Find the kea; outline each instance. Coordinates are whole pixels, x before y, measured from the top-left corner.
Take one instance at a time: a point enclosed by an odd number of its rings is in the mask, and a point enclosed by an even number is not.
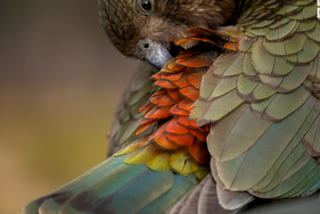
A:
[[[110,133],[111,144],[110,157],[84,174],[60,188],[32,202],[24,208],[24,213],[46,213],[50,212],[71,213],[190,213],[320,213],[319,189],[320,185],[320,107],[319,103],[320,81],[320,21],[317,17],[317,5],[315,0],[234,0],[230,1],[186,0],[161,1],[151,0],[100,0],[100,21],[110,40],[118,50],[127,56],[149,62],[134,77],[119,106],[113,128]],[[150,74],[156,87],[151,88]]]
[[[137,58],[150,63],[151,67],[145,64],[141,65],[132,78],[118,105],[115,118],[108,136],[110,141],[109,142],[108,156],[110,156],[124,146],[141,137],[135,133],[139,124],[143,120],[143,115],[137,111],[146,103],[149,98],[158,88],[153,86],[153,82],[149,77],[162,68],[165,63],[180,52],[183,48],[176,45],[176,41],[184,37],[188,28],[195,27],[203,27],[212,29],[216,29],[235,24],[240,6],[239,2],[232,0],[221,0],[215,1],[209,0],[198,0],[152,1],[146,0],[138,1],[125,1],[99,0],[99,9],[100,21],[107,35],[116,48],[125,55],[132,58]],[[161,52],[161,56],[156,54]]]

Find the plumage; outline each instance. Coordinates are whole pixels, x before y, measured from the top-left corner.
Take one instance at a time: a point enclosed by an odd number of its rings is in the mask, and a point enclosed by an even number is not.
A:
[[[211,91],[220,90],[219,84],[209,85],[203,84],[200,88],[200,98],[194,103],[195,109],[191,113],[191,118],[195,119],[200,125],[211,123],[211,129],[207,139],[208,148],[212,156],[211,163],[211,169],[214,177],[220,187],[231,190],[238,191],[247,190],[250,194],[265,198],[293,197],[300,195],[318,181],[317,171],[319,166],[310,159],[301,141],[308,130],[318,116],[318,101],[303,85],[308,75],[312,69],[315,57],[319,52],[317,43],[311,49],[311,41],[301,29],[296,33],[302,13],[308,18],[315,17],[310,15],[311,8],[315,8],[315,2],[309,2],[307,6],[287,5],[278,11],[276,15],[288,16],[278,23],[267,20],[257,23],[254,10],[245,15],[246,23],[242,25],[240,16],[239,26],[246,33],[240,34],[238,53],[222,55],[216,60],[204,77],[211,75],[218,75],[222,80],[234,78],[224,74],[233,66],[234,74],[245,72],[238,79],[237,89],[241,98],[253,103],[249,104],[244,103],[239,106],[240,100],[227,98],[229,94],[224,94],[225,100],[201,97],[201,90]],[[296,171],[288,171],[294,162],[287,162],[288,158],[298,158],[303,153],[305,162],[298,159],[301,163]],[[218,121],[213,110],[215,105],[219,105],[218,112],[223,108],[222,120]],[[253,95],[254,91],[264,85],[264,95],[257,97]],[[290,150],[284,150],[290,144],[297,152],[286,155]],[[291,43],[299,37],[299,42]],[[197,111],[206,113],[204,115],[200,115]],[[247,64],[252,66],[249,71]],[[266,8],[271,6],[266,2]],[[241,65],[236,65],[238,59]],[[237,126],[242,130],[237,132]],[[237,125],[233,125],[232,121],[235,121]],[[249,37],[258,37],[255,40]],[[244,54],[250,50],[250,54]],[[209,111],[211,116],[207,116]],[[286,162],[288,166],[282,164]],[[270,89],[266,90],[268,85]]]
[[[210,1],[196,1],[180,0],[159,2],[151,1],[151,11],[141,9],[140,1],[124,1],[100,0],[100,15],[102,24],[113,44],[125,55],[145,60],[155,67],[154,54],[160,44],[173,54],[174,58],[164,62],[161,56],[156,55],[163,66],[152,78],[156,87],[151,87],[150,81],[144,80],[152,74],[139,73],[131,85],[134,90],[128,90],[124,99],[112,132],[112,138],[121,149],[111,157],[87,173],[63,187],[33,202],[25,208],[25,213],[59,212],[64,213],[201,213],[244,213],[293,212],[293,209],[318,212],[319,207],[320,169],[320,139],[318,130],[320,114],[319,98],[320,86],[320,21],[316,17],[316,2],[312,0],[278,0]],[[235,22],[236,26],[222,28],[218,32],[218,27]],[[141,103],[152,92],[147,103]],[[182,47],[178,52],[173,43]]]
[[[154,74],[156,70],[152,68],[145,62],[136,72],[133,76],[130,83],[127,87],[126,91],[123,93],[122,98],[117,108],[113,122],[108,134],[109,141],[108,156],[110,156],[116,152],[124,146],[125,146],[142,136],[140,135],[135,135],[138,126],[143,118],[143,114],[138,112],[141,107],[157,89],[157,87],[153,86],[153,82],[149,77]],[[153,128],[149,127],[149,132]],[[144,132],[147,133],[148,131]]]
[[[209,175],[202,180],[202,182],[193,189],[174,205],[171,209],[166,212],[166,214],[189,213],[194,213],[209,214],[214,213],[219,214],[223,214],[232,213],[229,211],[224,209],[220,206],[218,202],[216,190],[216,186],[211,176]]]

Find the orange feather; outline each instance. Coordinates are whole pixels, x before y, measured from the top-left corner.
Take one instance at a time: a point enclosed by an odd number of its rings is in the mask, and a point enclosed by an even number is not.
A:
[[[182,70],[186,67],[182,65],[178,65],[175,63],[175,59],[174,59],[170,61],[161,69],[161,72],[172,73],[177,73],[177,72]]]
[[[190,133],[194,135],[197,139],[203,142],[207,141],[206,140],[207,133],[206,132],[202,132],[196,129],[189,129]]]
[[[152,119],[161,119],[165,118],[170,117],[169,111],[170,111],[171,106],[159,107],[157,106],[155,107],[149,112],[145,115],[145,118]]]
[[[188,48],[195,45],[199,43],[200,42],[194,41],[196,40],[189,39],[185,38],[187,39],[181,39],[175,43],[178,44],[176,45],[182,46],[186,48]]]
[[[154,95],[150,98],[150,102],[153,104],[160,106],[166,106],[171,105],[171,106],[175,104],[176,103],[175,101],[169,94],[165,93],[165,94],[158,95]]]
[[[179,102],[181,99],[180,95],[179,97],[178,89],[168,89],[167,92],[171,98],[175,100],[177,102]]]
[[[154,79],[156,80],[159,80],[161,78],[161,74],[159,72],[155,74],[150,77]]]
[[[141,113],[145,111],[146,111],[145,114],[149,113],[149,111],[155,106],[149,103],[148,103],[146,104],[139,109],[140,114]]]
[[[167,134],[168,139],[176,143],[177,144],[184,146],[191,146],[195,138],[195,136],[188,132],[188,133],[182,135],[178,134],[179,135],[175,134]]]
[[[176,60],[176,63],[189,67],[201,67],[210,66],[211,64],[211,62],[209,62],[197,57],[192,57],[194,58],[183,58]]]
[[[194,145],[188,147],[188,150],[190,154],[194,159],[197,162],[201,164],[207,164],[210,160],[210,155],[207,149],[207,146],[205,142],[201,142],[197,141]]]
[[[137,135],[141,133],[153,124],[154,120],[153,122],[146,123],[137,129],[139,130],[136,131],[136,135]]]
[[[157,144],[162,147],[168,149],[175,149],[181,146],[171,141],[166,137],[165,132],[165,127],[163,126],[150,136],[150,140],[152,140]]]
[[[224,48],[235,51],[239,50],[238,49],[238,44],[239,46],[238,42],[236,43],[228,42],[224,44]]]
[[[194,51],[185,51],[181,53],[176,56],[176,59],[184,58],[193,56],[195,53]]]
[[[200,85],[202,77],[205,74],[202,72],[198,72],[200,73],[194,73],[189,75],[188,78],[188,82],[192,85],[197,89],[199,90],[200,89]]]
[[[167,133],[178,134],[185,134],[189,132],[189,131],[188,127],[185,126],[178,123],[178,118],[176,117],[172,118],[165,126],[165,130]]]
[[[185,72],[178,81],[173,81],[173,85],[174,83],[177,87],[178,88],[186,87],[190,85],[187,80],[188,74],[185,74]]]
[[[190,87],[185,87],[180,89],[179,92],[186,97],[192,100],[192,101],[196,101],[197,100],[199,96],[199,92],[197,90],[193,90],[196,89],[192,86],[188,86]]]
[[[178,87],[171,82],[172,81],[165,80],[159,79],[161,80],[157,80],[154,84],[164,88],[173,89]]]
[[[183,74],[183,72],[179,72],[179,73],[172,74],[162,73],[161,75],[161,79],[164,79],[172,81],[176,81],[180,80]]]
[[[178,104],[175,105],[171,108],[169,113],[173,115],[174,116],[189,116],[190,114],[190,112],[188,111],[186,111],[178,107]]]
[[[191,106],[194,102],[193,101],[189,101],[189,100],[184,99],[182,100],[178,103],[178,106],[179,108],[189,112],[191,112],[191,110],[195,107],[191,107]]]
[[[189,126],[189,119],[186,118],[188,117],[179,117],[179,118],[178,122],[183,125],[188,126]]]

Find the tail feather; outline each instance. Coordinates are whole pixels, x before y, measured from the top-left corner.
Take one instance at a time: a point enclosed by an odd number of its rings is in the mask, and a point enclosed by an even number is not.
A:
[[[150,170],[150,169],[143,165],[130,165],[124,164],[106,175],[95,183],[68,200],[61,209],[61,213],[73,213],[86,211],[88,213],[136,213],[149,203],[162,195],[172,187],[174,178],[173,173],[169,171],[163,173]]]
[[[123,162],[124,158],[128,155],[112,157],[98,165],[81,176],[62,187],[51,193],[38,199],[27,206],[24,210],[24,214],[38,213],[40,214],[57,213],[143,213],[164,212],[169,208],[193,187],[197,185],[199,181],[193,173],[186,177],[176,174],[171,171],[160,172],[152,170],[143,164],[137,165],[130,165]]]
[[[174,183],[171,189],[156,200],[144,208],[140,213],[143,214],[155,214],[164,213],[167,209],[171,207],[176,203],[177,199],[179,199],[182,197],[197,184],[196,178],[197,177],[193,175],[186,177],[175,174],[174,175]],[[167,206],[162,206],[165,204]]]
[[[25,214],[46,213],[50,210],[49,214],[54,211],[58,211],[63,203],[68,200],[71,196],[80,191],[86,187],[97,181],[101,176],[111,171],[121,165],[126,156],[116,157],[118,158],[112,157],[102,162],[85,173],[61,187],[46,195],[41,197],[27,205],[22,212]]]

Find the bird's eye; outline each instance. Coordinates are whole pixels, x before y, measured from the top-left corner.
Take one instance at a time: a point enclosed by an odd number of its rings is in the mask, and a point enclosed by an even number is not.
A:
[[[141,7],[146,11],[150,11],[152,7],[151,4],[150,0],[141,0]]]

